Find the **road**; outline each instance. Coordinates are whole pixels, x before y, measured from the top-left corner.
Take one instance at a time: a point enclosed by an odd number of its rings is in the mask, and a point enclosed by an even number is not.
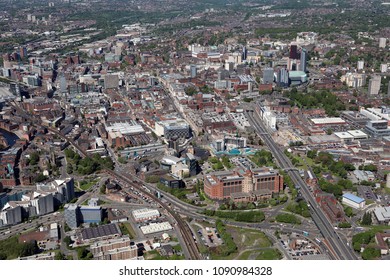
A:
[[[126,185],[131,186],[136,189],[140,192],[145,196],[151,199],[162,207],[176,222],[174,226],[178,233],[179,239],[183,245],[182,247],[184,252],[191,259],[201,259],[201,257],[197,246],[194,241],[193,234],[191,230],[188,225],[177,212],[157,198],[151,193],[144,188],[138,182],[133,180],[127,176],[129,174],[122,174],[118,172],[111,170],[105,170],[105,172],[113,177],[119,181],[121,181]]]
[[[279,146],[275,142],[272,137],[268,132],[260,117],[255,110],[247,110],[245,114],[247,118],[256,131],[262,138],[264,142],[268,147],[279,164],[280,168],[285,169],[289,174],[295,185],[301,186],[301,192],[304,198],[311,207],[310,208],[312,218],[326,241],[335,257],[339,259],[348,260],[355,260],[357,258],[351,248],[340,239],[340,237],[334,229],[334,227],[317,203],[311,193],[304,181],[302,179],[299,173],[295,168]]]

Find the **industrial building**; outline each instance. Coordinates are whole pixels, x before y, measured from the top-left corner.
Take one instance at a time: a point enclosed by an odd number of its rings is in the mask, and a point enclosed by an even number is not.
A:
[[[121,232],[118,225],[115,223],[111,223],[113,224],[98,225],[100,226],[87,228],[82,230],[81,235],[83,241],[88,242],[95,242],[99,240],[106,240],[114,238],[121,236]]]
[[[158,232],[172,230],[173,228],[170,224],[169,222],[164,222],[160,223],[151,223],[148,225],[139,227],[145,236],[146,234],[150,234]]]
[[[365,207],[365,199],[362,198],[354,195],[350,193],[344,193],[342,197],[342,203],[343,203],[353,208],[357,209],[361,209]]]
[[[143,209],[132,210],[132,214],[136,222],[139,222],[151,220],[158,218],[160,215],[159,211],[157,209],[153,209],[143,208]]]

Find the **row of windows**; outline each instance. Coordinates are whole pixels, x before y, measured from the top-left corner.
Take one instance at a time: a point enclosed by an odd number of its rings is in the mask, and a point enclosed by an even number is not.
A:
[[[226,187],[223,188],[223,196],[229,196],[233,193],[242,192],[242,189],[241,184],[240,186]]]
[[[275,179],[275,177],[268,177],[264,178],[261,178],[257,179],[257,182],[261,182],[274,181]]]
[[[230,182],[225,182],[224,181],[223,186],[227,186],[240,185],[242,184],[242,181],[234,181]]]

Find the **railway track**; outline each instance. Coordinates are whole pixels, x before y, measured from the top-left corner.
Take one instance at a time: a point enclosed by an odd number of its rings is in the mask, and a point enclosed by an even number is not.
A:
[[[180,230],[182,236],[186,244],[184,244],[187,248],[191,259],[196,260],[201,259],[198,248],[194,240],[192,232],[187,223],[185,223],[181,217],[173,210],[170,207],[163,203],[157,198],[153,195],[146,191],[139,185],[135,184],[135,183],[125,176],[115,171],[106,169],[102,172],[104,172],[113,177],[133,187],[138,191],[147,197],[153,200],[168,212],[173,218],[176,222]]]

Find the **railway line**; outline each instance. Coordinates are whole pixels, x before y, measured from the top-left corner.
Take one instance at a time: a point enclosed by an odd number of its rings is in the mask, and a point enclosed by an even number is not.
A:
[[[201,257],[197,245],[194,240],[192,231],[187,224],[183,220],[178,213],[174,211],[167,205],[163,203],[157,198],[152,194],[148,192],[139,185],[135,183],[125,176],[115,171],[106,169],[105,168],[104,172],[113,177],[131,186],[141,193],[147,197],[151,199],[158,204],[168,212],[173,218],[176,222],[180,230],[182,236],[186,244],[184,244],[187,248],[191,259],[196,260],[201,259]]]
[[[358,258],[356,256],[352,251],[340,238],[340,236],[336,233],[332,224],[317,203],[298,172],[280,148],[274,141],[266,129],[264,125],[260,120],[260,116],[252,111],[248,111],[246,111],[246,115],[251,124],[255,129],[257,133],[259,133],[266,144],[279,164],[280,168],[286,170],[295,184],[301,186],[301,193],[310,206],[311,215],[314,222],[329,245],[330,251],[333,254],[335,258],[339,259],[354,260]]]

